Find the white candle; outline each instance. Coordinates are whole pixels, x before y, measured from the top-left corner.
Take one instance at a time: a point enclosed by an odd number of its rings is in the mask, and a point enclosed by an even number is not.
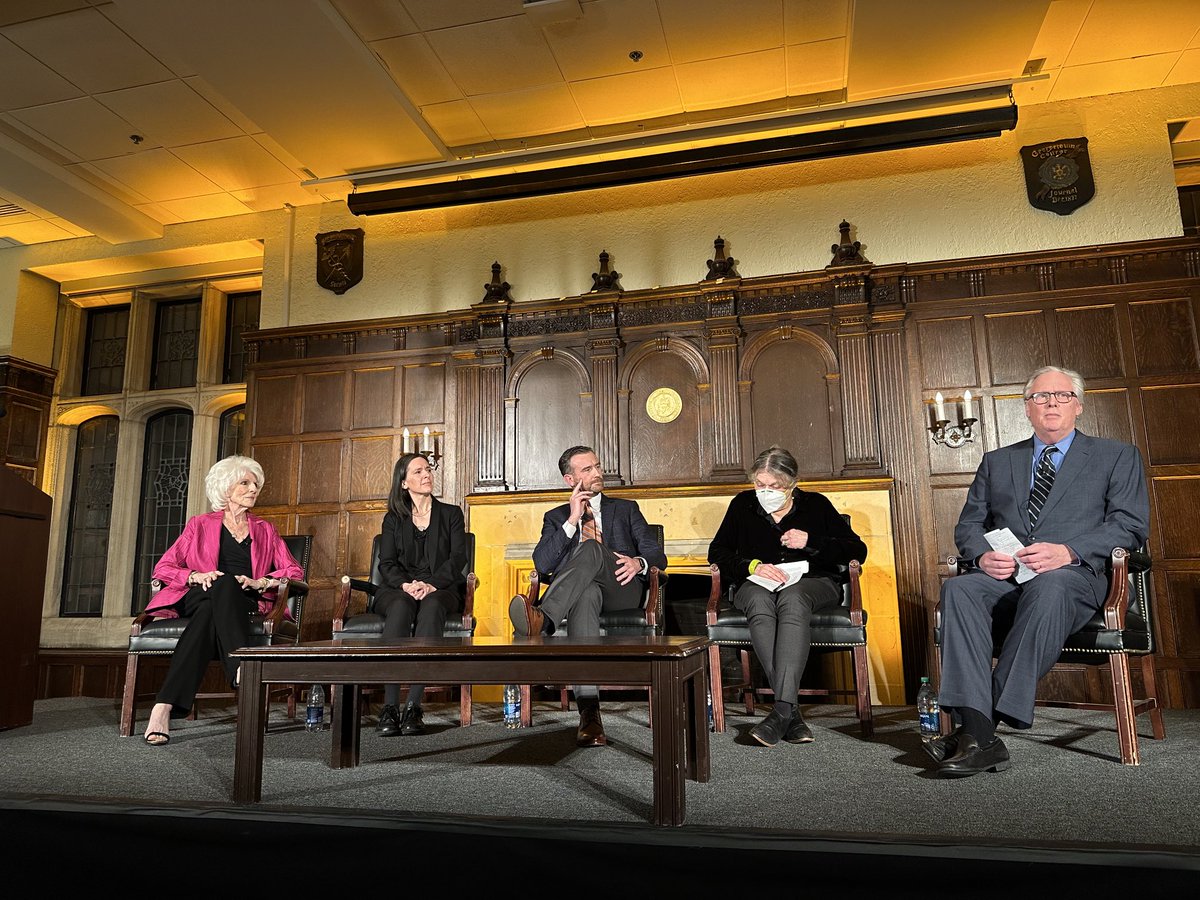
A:
[[[973,418],[972,401],[972,394],[970,390],[966,390],[963,398],[964,402],[964,419],[968,419]]]
[[[402,452],[406,453],[410,452],[410,432],[407,426],[403,428],[402,443]]]
[[[423,440],[421,446],[421,451],[425,453],[429,452],[431,448],[430,441],[430,430],[428,426],[425,426],[423,433]]]
[[[935,395],[935,401],[936,417],[938,421],[947,421],[947,418],[945,414],[944,399],[941,392],[937,392]]]

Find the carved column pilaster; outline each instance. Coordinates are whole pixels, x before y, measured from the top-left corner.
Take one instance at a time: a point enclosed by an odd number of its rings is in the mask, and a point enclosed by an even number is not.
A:
[[[869,270],[861,267],[854,271],[834,277],[834,318],[841,377],[839,384],[841,395],[843,444],[845,455],[844,473],[880,468],[880,459],[876,391],[873,381],[871,344],[868,335],[870,281]]]
[[[593,446],[606,473],[606,481],[618,484],[625,483],[620,457],[620,439],[621,433],[618,403],[618,380],[617,361],[622,342],[614,335],[587,341],[587,351],[591,366],[594,429]]]
[[[505,365],[509,354],[502,348],[491,348],[481,351],[478,372],[478,440],[476,478],[476,490],[506,490],[504,441],[505,429]]]
[[[712,419],[713,474],[741,473],[743,469],[739,428],[740,418],[740,394],[737,380],[739,347],[741,331],[736,322],[710,325],[707,332],[710,372]]]

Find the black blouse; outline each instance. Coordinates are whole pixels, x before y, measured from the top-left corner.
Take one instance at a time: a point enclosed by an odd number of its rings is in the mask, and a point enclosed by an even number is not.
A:
[[[228,575],[241,575],[248,578],[252,577],[251,548],[252,538],[248,535],[244,541],[239,543],[226,527],[222,526],[219,550],[218,565],[219,570]]]

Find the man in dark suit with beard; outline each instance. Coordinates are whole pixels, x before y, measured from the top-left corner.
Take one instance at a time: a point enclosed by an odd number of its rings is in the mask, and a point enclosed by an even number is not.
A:
[[[550,584],[536,608],[523,594],[513,597],[508,611],[516,635],[552,635],[558,623],[566,619],[568,633],[575,638],[600,635],[600,612],[640,606],[649,567],[666,568],[666,555],[657,544],[636,502],[605,496],[603,471],[595,451],[585,446],[573,446],[559,458],[559,469],[572,492],[568,502],[545,513],[542,534],[532,556],[536,570]],[[601,746],[607,743],[600,716],[597,686],[575,686],[580,718],[577,741],[580,746]]]
[[[1024,391],[1025,411],[1035,432],[1030,439],[987,453],[980,464],[954,534],[962,559],[970,561],[971,571],[946,581],[942,590],[942,676],[938,699],[959,725],[952,734],[925,745],[945,776],[966,776],[1008,768],[1010,754],[994,730],[998,721],[1021,730],[1032,725],[1037,682],[1056,662],[1065,639],[1093,617],[1107,593],[1106,563],[1115,547],[1138,547],[1147,536],[1149,509],[1141,456],[1133,445],[1089,436],[1074,429],[1084,396],[1084,384],[1078,373],[1050,366],[1033,373]],[[1023,546],[1013,555],[993,550],[985,533],[1007,527]],[[1005,636],[993,671],[993,634]],[[1019,562],[1032,572],[1032,579],[1017,581]]]

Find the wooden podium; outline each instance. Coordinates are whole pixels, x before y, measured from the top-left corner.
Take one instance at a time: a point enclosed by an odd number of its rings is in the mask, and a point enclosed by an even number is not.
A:
[[[16,563],[6,575],[7,586],[4,601],[0,606],[0,729],[23,726],[32,723],[34,701],[37,690],[38,654],[52,503],[51,498],[14,473],[6,466],[0,464],[0,546],[5,548],[5,558]]]

